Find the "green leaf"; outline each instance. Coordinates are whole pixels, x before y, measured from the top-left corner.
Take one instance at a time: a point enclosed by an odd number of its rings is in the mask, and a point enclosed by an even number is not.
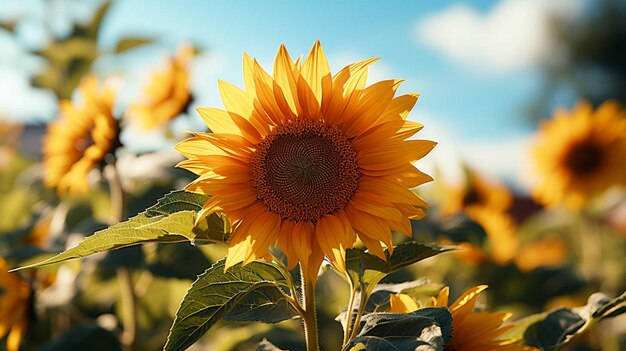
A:
[[[193,211],[197,212],[201,210],[202,206],[211,198],[209,196],[200,194],[183,191],[175,191],[168,194],[163,198],[158,200],[156,204],[146,209],[145,213],[149,217],[155,217],[159,215],[166,215],[183,211]]]
[[[418,348],[425,351],[443,351],[443,345],[452,338],[452,317],[447,308],[425,308],[407,314],[393,313],[374,313],[363,316],[361,331],[349,344],[355,347],[359,344],[363,344],[366,350],[384,351],[389,350],[397,351],[402,350],[414,350]]]
[[[122,53],[129,50],[143,46],[149,44],[153,42],[152,38],[129,37],[125,37],[118,41],[115,49],[115,53]]]
[[[577,333],[583,326],[585,322],[581,317],[568,308],[559,308],[547,314],[545,318],[528,326],[524,334],[524,339],[526,344],[545,350],[557,350],[567,342],[569,338]]]
[[[543,350],[559,350],[565,345],[576,335],[581,334],[589,330],[599,321],[606,318],[611,318],[626,312],[626,293],[612,300],[602,293],[595,293],[589,297],[587,305],[575,308],[558,308],[551,311],[529,316],[516,322],[514,327],[501,336],[501,338],[524,339],[525,343]]]
[[[597,293],[590,296],[589,301],[592,307],[589,312],[592,318],[596,320],[601,320],[607,318],[611,318],[617,316],[621,314],[626,313],[626,292],[616,298],[611,300],[601,293]]]
[[[376,285],[387,275],[417,262],[453,249],[441,247],[434,245],[413,241],[400,244],[394,247],[393,255],[389,255],[388,250],[384,250],[387,256],[387,261],[367,252],[353,249],[347,251],[346,265],[351,282],[356,287],[362,284],[365,288],[365,296],[369,296]]]
[[[217,215],[211,215],[196,225],[195,221],[197,212],[210,197],[177,190],[167,195],[155,205],[149,208],[144,212],[124,222],[119,223],[86,237],[81,243],[49,259],[33,264],[15,269],[21,269],[32,268],[47,265],[102,252],[150,242],[167,243],[184,242],[189,241],[193,243],[206,243],[225,242],[228,238],[230,228],[223,218]]]
[[[91,20],[84,29],[86,36],[94,41],[98,39],[99,34],[102,24],[104,18],[108,12],[112,3],[112,0],[105,0],[95,12],[92,17]]]
[[[194,282],[181,303],[164,349],[165,351],[183,350],[190,346],[203,335],[220,319],[271,322],[277,322],[295,317],[297,313],[286,300],[284,293],[287,288],[287,281],[282,272],[276,265],[264,262],[256,261],[244,266],[240,264],[230,268],[224,273],[225,260],[221,260],[208,269]]]

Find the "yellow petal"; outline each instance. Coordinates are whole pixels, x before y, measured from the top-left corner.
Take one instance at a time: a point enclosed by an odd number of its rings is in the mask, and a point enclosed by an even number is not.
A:
[[[407,313],[415,311],[419,309],[419,306],[411,296],[401,293],[396,294],[389,294],[390,304],[390,312],[395,313]]]
[[[285,44],[281,44],[274,63],[273,76],[276,83],[280,88],[284,97],[294,115],[301,115],[302,111],[297,96],[297,79],[294,74],[295,66],[284,45]]]
[[[316,225],[316,231],[315,235],[320,247],[336,268],[342,272],[346,273],[346,262],[345,264],[346,254],[345,247],[343,242],[347,235],[343,233],[344,227],[341,221],[333,215],[326,215],[320,219]]]
[[[319,40],[317,40],[305,60],[302,67],[301,76],[308,84],[318,106],[318,110],[321,105],[324,94],[327,94],[327,100],[332,90],[331,85],[332,78],[330,72],[330,68],[322,48]]]

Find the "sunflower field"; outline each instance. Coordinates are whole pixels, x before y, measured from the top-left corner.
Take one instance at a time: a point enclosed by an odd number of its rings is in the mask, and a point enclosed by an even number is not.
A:
[[[626,73],[626,5],[619,1],[491,0],[479,5],[459,2],[392,2],[240,3],[108,0],[0,0],[0,351],[160,350],[311,351],[405,350],[426,351],[626,351]],[[406,71],[406,79],[388,77]]]

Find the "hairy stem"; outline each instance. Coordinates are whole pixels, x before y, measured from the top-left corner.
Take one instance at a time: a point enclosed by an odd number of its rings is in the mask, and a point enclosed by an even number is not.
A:
[[[362,316],[365,310],[367,302],[369,298],[369,295],[366,295],[366,291],[365,287],[361,284],[361,297],[359,307],[357,313],[350,336],[348,339],[348,341],[352,339],[357,335],[361,321]]]
[[[583,276],[591,283],[599,286],[604,279],[603,263],[602,258],[602,234],[594,218],[590,214],[582,212],[579,233],[579,237],[581,257],[581,263]]]
[[[304,329],[306,341],[306,347],[307,351],[319,351],[319,346],[316,314],[315,305],[315,288],[312,282],[306,280],[304,273],[301,268],[302,286],[302,295],[305,312],[303,319]]]
[[[342,345],[346,345],[349,342],[351,333],[352,325],[352,318],[353,314],[352,312],[354,308],[354,301],[357,293],[357,289],[350,284],[350,290],[351,290],[348,304],[346,312],[347,313],[344,333]]]
[[[121,295],[121,300],[123,312],[123,324],[124,328],[120,338],[121,343],[130,349],[134,349],[137,325],[136,320],[137,315],[136,300],[136,295],[132,278],[132,273],[129,268],[121,267],[116,272],[119,283],[120,281]],[[109,185],[111,205],[111,225],[124,220],[125,196],[118,170],[114,161],[105,166],[104,171],[104,175]]]
[[[135,294],[131,271],[126,267],[119,267],[116,272],[118,280],[120,284],[121,292],[121,299],[124,322],[123,324],[124,328],[121,336],[120,337],[122,344],[132,349],[134,345],[136,333],[136,294]]]

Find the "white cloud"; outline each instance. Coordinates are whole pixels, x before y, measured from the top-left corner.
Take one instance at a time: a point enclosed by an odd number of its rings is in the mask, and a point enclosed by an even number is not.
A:
[[[570,19],[579,14],[584,6],[583,0],[504,0],[496,4],[488,13],[482,14],[468,5],[457,4],[418,22],[415,28],[415,35],[418,40],[456,61],[478,67],[503,71],[525,68],[555,55],[559,55],[559,47],[549,28],[554,17]]]
[[[437,141],[437,145],[431,153],[417,163],[417,167],[428,174],[438,173],[439,177],[438,181],[442,181],[448,184],[460,183],[463,179],[462,165],[466,164],[489,177],[505,181],[518,190],[523,191],[528,186],[524,179],[528,173],[529,157],[528,151],[531,141],[531,137],[527,135],[521,135],[517,137],[482,140],[465,140],[461,138],[454,128],[446,124],[444,119],[432,114],[418,110],[413,112],[408,118],[424,124],[424,129],[415,135],[415,139],[423,139]]]

